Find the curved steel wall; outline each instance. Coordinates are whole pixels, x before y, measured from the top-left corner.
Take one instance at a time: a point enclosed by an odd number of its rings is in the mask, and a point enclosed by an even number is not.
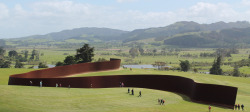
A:
[[[79,77],[64,77],[69,75],[89,72],[98,71],[118,69],[120,66],[121,59],[110,59],[110,61],[103,62],[87,63],[72,65],[57,67],[46,69],[34,71],[22,74],[11,75],[9,78],[9,85],[30,85],[29,82],[32,81],[34,86],[39,86],[39,82],[42,80],[44,86],[51,87],[55,87],[56,83],[60,84],[64,87],[68,87],[69,84],[73,88],[100,88],[119,87],[119,82],[124,82],[126,87],[135,87],[155,89],[174,92],[183,94],[189,97],[192,101],[205,103],[217,105],[226,107],[234,109],[233,108],[236,99],[237,91],[237,87],[224,86],[220,85],[197,83],[191,79],[177,76],[163,75],[149,75],[145,74],[135,75],[127,75],[105,76]]]

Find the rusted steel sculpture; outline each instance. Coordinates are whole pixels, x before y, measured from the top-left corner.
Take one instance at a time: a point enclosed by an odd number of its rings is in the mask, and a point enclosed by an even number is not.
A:
[[[108,70],[114,70],[119,68],[121,60],[119,59],[110,59],[110,61],[89,63],[85,63],[65,66],[56,67],[47,69],[39,70],[21,74],[11,75],[9,78],[9,85],[30,85],[30,82],[32,82],[32,86],[39,86],[40,81],[43,81],[43,86],[50,87],[55,87],[56,83],[61,85],[63,87],[67,87],[70,85],[71,88],[99,88],[120,87],[119,82],[123,82],[125,85],[125,87],[135,87],[155,89],[160,90],[169,91],[185,95],[189,97],[192,101],[204,103],[217,105],[225,107],[232,108],[232,110],[235,103],[237,92],[237,88],[235,87],[226,86],[210,84],[196,83],[191,79],[178,76],[164,75],[158,75],[154,74],[148,75],[149,74],[131,75],[126,75],[104,76],[77,77],[65,77],[70,75],[89,72],[103,71]]]

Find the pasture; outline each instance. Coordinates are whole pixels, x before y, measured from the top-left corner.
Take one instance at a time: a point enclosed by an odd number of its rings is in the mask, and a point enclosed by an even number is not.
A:
[[[1,79],[0,86],[0,110],[6,112],[17,112],[15,111],[24,112],[44,111],[53,112],[64,112],[68,111],[73,112],[97,112],[102,111],[106,112],[115,111],[129,112],[127,111],[138,112],[143,112],[147,111],[156,112],[166,111],[171,112],[208,112],[208,104],[200,104],[192,102],[187,97],[180,94],[164,91],[155,90],[143,88],[134,88],[135,92],[135,96],[127,94],[127,88],[102,88],[98,89],[80,88],[66,88],[44,87],[43,88],[26,86],[11,86],[7,85],[9,75],[31,71],[33,69],[16,69],[12,68],[10,69],[0,69],[1,73],[0,77]],[[121,69],[119,70],[98,72],[76,75],[79,76],[95,76],[108,75],[131,74],[165,74],[181,76],[190,78],[198,82],[206,83],[219,84],[238,87],[239,89],[238,91],[236,103],[241,103],[245,104],[245,112],[249,111],[250,103],[250,78],[235,77],[227,76],[221,76],[201,74],[197,74],[189,72],[183,72],[161,71],[152,70],[134,69],[131,71],[127,69]],[[234,110],[222,108],[220,107],[212,106],[212,112],[233,112]],[[159,97],[166,100],[165,105],[159,105],[157,101]],[[140,90],[142,91],[142,97],[137,97]]]

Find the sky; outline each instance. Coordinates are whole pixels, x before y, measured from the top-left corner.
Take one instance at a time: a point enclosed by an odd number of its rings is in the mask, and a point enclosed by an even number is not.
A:
[[[23,37],[33,35],[41,35],[53,32],[58,32],[64,30],[85,27],[102,27],[130,31],[138,29],[153,27],[161,27],[169,25],[179,21],[193,21],[202,24],[208,24],[221,21],[227,22],[244,21],[250,21],[250,0],[173,0],[103,0],[0,0],[0,38],[12,38]]]

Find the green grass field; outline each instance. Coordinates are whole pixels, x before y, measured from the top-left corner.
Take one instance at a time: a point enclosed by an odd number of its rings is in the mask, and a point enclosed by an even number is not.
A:
[[[25,86],[11,86],[7,85],[9,75],[18,73],[22,73],[27,72],[33,69],[0,69],[1,73],[0,78],[0,111],[3,112],[70,112],[129,112],[143,112],[147,111],[152,112],[162,112],[160,111],[169,112],[208,112],[208,105],[190,102],[189,98],[185,96],[171,92],[155,90],[143,88],[135,88],[135,96],[127,94],[127,88],[107,88],[99,89],[77,88],[64,88],[42,87],[44,88]],[[106,75],[129,74],[169,74],[181,76],[191,78],[198,82],[218,84],[233,86],[239,87],[236,103],[241,103],[245,104],[245,112],[249,111],[250,103],[250,78],[246,78],[226,76],[221,76],[201,74],[188,73],[180,72],[170,72],[163,71],[149,70],[133,69],[132,71],[120,69],[120,70],[102,72],[98,72],[86,74],[81,74],[77,76],[95,76]],[[234,112],[234,110],[218,107],[212,106],[212,112]],[[166,100],[165,105],[158,105],[157,98],[162,98]],[[142,97],[137,97],[140,90],[142,91]]]

